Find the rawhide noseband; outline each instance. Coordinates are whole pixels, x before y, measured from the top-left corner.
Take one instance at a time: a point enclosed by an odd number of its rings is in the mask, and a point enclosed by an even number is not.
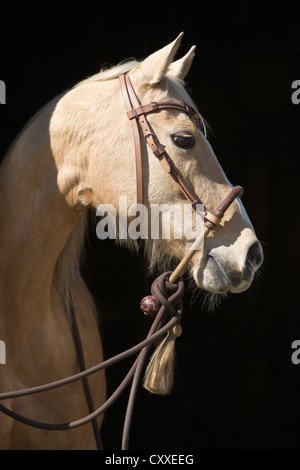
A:
[[[82,380],[90,414],[77,420],[58,424],[40,422],[21,415],[1,404],[0,411],[14,419],[33,427],[46,430],[68,430],[92,422],[97,449],[102,449],[100,434],[97,428],[96,418],[107,410],[117,399],[132,381],[123,430],[122,449],[127,449],[129,440],[130,428],[135,400],[141,376],[151,345],[170,331],[180,324],[182,312],[182,299],[184,291],[184,284],[180,276],[186,271],[189,261],[197,250],[192,248],[182,260],[174,271],[161,274],[153,283],[151,288],[152,296],[147,296],[141,303],[141,308],[146,314],[154,319],[146,339],[127,350],[88,369],[85,368],[84,356],[71,295],[69,304],[71,315],[73,336],[81,372],[61,380],[38,386],[10,392],[0,393],[0,400],[11,399],[42,392],[64,386],[78,380]],[[139,126],[148,144],[165,169],[172,177],[191,204],[196,210],[196,204],[201,202],[191,194],[178,172],[173,162],[151,127],[146,117],[148,113],[158,112],[163,109],[171,109],[186,113],[199,127],[202,120],[201,116],[191,107],[175,102],[155,102],[148,105],[141,105],[135,93],[127,73],[119,76],[121,88],[127,111],[127,115],[132,124],[135,144],[137,184],[137,203],[143,203],[142,166],[142,147],[140,139]],[[87,377],[116,363],[135,354],[139,354],[128,373],[114,393],[98,409],[94,409]],[[217,209],[211,212],[204,211],[205,225],[204,237],[219,224],[225,212],[236,198],[242,195],[243,189],[239,186],[235,186],[230,192]]]

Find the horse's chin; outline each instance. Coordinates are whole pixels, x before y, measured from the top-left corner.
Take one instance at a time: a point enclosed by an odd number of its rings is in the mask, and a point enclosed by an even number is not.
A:
[[[208,256],[206,265],[204,269],[199,267],[194,267],[193,272],[193,276],[197,286],[204,290],[216,294],[239,293],[248,289],[252,283],[253,277],[244,271],[239,273],[235,271],[226,270],[226,268],[219,263],[214,257]]]

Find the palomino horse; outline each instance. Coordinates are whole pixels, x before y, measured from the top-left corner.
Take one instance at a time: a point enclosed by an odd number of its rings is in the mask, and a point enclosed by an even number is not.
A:
[[[31,119],[10,148],[1,167],[0,178],[1,194],[0,198],[1,240],[0,335],[6,346],[6,364],[0,365],[0,392],[32,387],[78,373],[78,362],[70,325],[70,296],[75,309],[87,368],[103,360],[94,304],[79,271],[87,219],[87,208],[109,203],[117,209],[120,196],[126,195],[128,207],[136,202],[135,152],[131,125],[127,117],[118,77],[127,72],[141,103],[174,102],[196,107],[182,85],[194,57],[194,46],[181,60],[173,61],[181,40],[181,34],[176,40],[139,63],[131,61],[101,72],[81,82],[69,91],[50,102]],[[215,233],[208,236],[202,252],[196,253],[189,265],[197,286],[214,293],[241,292],[249,287],[256,271],[262,262],[262,251],[241,201],[235,200]],[[210,145],[191,117],[179,109],[170,108],[149,115],[149,121],[189,188],[197,194],[209,210],[218,206],[232,188],[217,160]],[[67,431],[49,431],[29,427],[1,413],[0,418],[0,447],[4,449],[90,449],[96,447],[90,423]],[[81,382],[75,382],[63,388],[3,401],[7,407],[29,418],[51,423],[65,422],[89,413]],[[148,207],[152,204],[184,204],[185,199],[172,178],[168,176],[147,145],[142,143],[143,201]],[[172,257],[180,259],[186,252],[185,239],[167,239],[145,240],[146,252],[150,265]],[[101,372],[88,378],[94,406],[100,406],[105,399],[105,376]]]

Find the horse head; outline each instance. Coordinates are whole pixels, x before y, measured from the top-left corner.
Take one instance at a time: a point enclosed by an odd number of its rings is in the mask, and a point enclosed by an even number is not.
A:
[[[82,369],[95,366],[103,357],[96,320],[94,304],[80,271],[80,259],[86,226],[87,207],[98,208],[102,206],[113,208],[119,227],[116,237],[133,248],[138,245],[134,237],[126,238],[120,234],[120,220],[138,221],[149,265],[160,267],[169,260],[183,258],[187,250],[187,236],[179,237],[180,223],[174,219],[171,237],[146,237],[141,218],[133,219],[132,208],[138,199],[144,203],[137,206],[141,215],[146,207],[148,235],[153,233],[152,208],[163,206],[167,214],[175,205],[185,212],[186,203],[201,200],[207,211],[205,217],[214,217],[213,211],[222,203],[224,207],[232,187],[219,164],[200,124],[204,122],[184,87],[184,80],[192,63],[194,47],[181,59],[173,61],[181,40],[181,34],[175,41],[140,62],[131,61],[103,71],[81,82],[69,91],[51,101],[30,120],[8,151],[0,172],[0,188],[1,246],[5,247],[1,256],[0,331],[8,351],[9,362],[0,378],[0,389],[30,389],[31,397],[14,401],[16,391],[7,394],[13,401],[12,409],[1,408],[9,417],[0,420],[0,448],[93,448],[92,427],[81,426],[82,420],[65,423],[80,410],[92,409],[89,394],[95,398],[95,404],[103,403],[106,388],[104,374],[89,378],[90,393],[87,385],[69,383],[67,392],[52,388],[37,399],[32,389],[36,384],[57,381],[57,375],[72,378],[78,370],[77,359]],[[208,234],[190,262],[190,270],[197,285],[205,290],[217,293],[240,292],[248,288],[263,259],[262,249],[241,201],[236,197],[214,231]],[[172,383],[171,365],[174,360],[174,338],[180,334],[178,309],[170,321],[174,327],[163,325],[167,336],[156,350],[148,366],[144,386],[154,393],[170,394]],[[141,125],[138,108],[126,111],[122,79],[131,84],[139,103],[156,111],[147,113],[147,131],[142,126],[139,159],[142,169],[136,180],[136,135],[132,131],[131,121]],[[149,336],[141,348],[136,368],[132,367],[120,386],[119,391],[134,373],[133,391],[150,343]],[[36,432],[9,420],[17,412],[16,420],[31,422],[21,414],[48,421],[38,425]],[[155,331],[162,319],[159,313],[150,327],[151,339],[161,337],[161,331]],[[98,447],[97,427],[101,419],[93,424]],[[63,438],[60,429],[69,429]],[[106,406],[100,405],[98,415]],[[196,223],[188,220],[192,229]],[[49,424],[63,421],[63,425]]]
[[[184,80],[193,61],[195,46],[180,60],[173,61],[181,41],[182,33],[175,41],[140,62],[131,61],[101,72],[81,82],[65,95],[58,103],[51,119],[50,131],[52,151],[58,161],[58,184],[69,205],[79,216],[85,206],[97,207],[101,204],[108,204],[116,208],[118,218],[120,196],[126,195],[128,207],[136,202],[136,187],[134,138],[123,100],[118,77],[126,71],[141,104],[156,102],[174,102],[197,108],[184,88]],[[262,249],[242,203],[238,198],[230,207],[217,229],[206,238],[204,246],[193,258],[190,269],[196,284],[205,290],[216,293],[241,292],[248,288],[263,260]],[[233,188],[219,163],[205,134],[188,114],[178,109],[164,109],[148,115],[149,122],[191,192],[212,212]],[[147,144],[142,141],[142,154],[143,202],[149,208],[155,205],[183,205],[187,202],[175,181],[166,174],[164,169]],[[150,264],[160,264],[163,259],[182,258],[186,251],[186,240],[174,237],[170,239],[146,239],[145,244]]]

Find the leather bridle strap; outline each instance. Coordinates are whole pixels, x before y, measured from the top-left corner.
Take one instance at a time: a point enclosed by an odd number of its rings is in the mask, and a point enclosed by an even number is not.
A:
[[[142,160],[142,149],[139,126],[147,143],[150,147],[153,153],[159,160],[166,172],[171,175],[174,180],[178,185],[180,189],[195,210],[197,204],[202,204],[201,200],[194,197],[187,187],[185,183],[167,152],[164,145],[161,144],[157,136],[153,130],[145,114],[159,111],[165,109],[174,109],[178,111],[183,112],[193,119],[199,128],[202,119],[196,110],[190,106],[171,101],[161,102],[153,102],[147,105],[142,106],[134,90],[128,74],[123,74],[119,76],[120,85],[126,108],[128,117],[131,122],[133,130],[134,138],[136,162],[137,202],[138,203],[143,203],[143,183]],[[204,216],[206,226],[212,229],[221,222],[217,214],[205,210]]]
[[[146,114],[159,111],[163,109],[175,109],[179,111],[184,112],[195,119],[199,117],[198,113],[191,107],[174,102],[154,102],[145,106],[141,105],[132,85],[128,74],[122,74],[119,78],[122,93],[127,111],[127,115],[132,124],[134,134],[136,161],[137,187],[137,201],[142,203],[142,149],[138,124],[139,124],[144,137],[154,154],[159,160],[166,172],[170,174],[176,182],[188,200],[193,204],[200,203],[190,192],[178,173],[172,160],[165,149],[165,146],[160,143],[147,118]]]
[[[131,122],[133,131],[134,139],[135,150],[136,162],[136,174],[137,196],[137,203],[142,205],[143,201],[143,189],[142,166],[142,149],[138,124],[138,120],[132,118]],[[134,92],[130,96],[125,78],[125,74],[121,74],[119,78],[122,93],[126,108],[128,112],[132,111],[136,107],[140,105]]]

